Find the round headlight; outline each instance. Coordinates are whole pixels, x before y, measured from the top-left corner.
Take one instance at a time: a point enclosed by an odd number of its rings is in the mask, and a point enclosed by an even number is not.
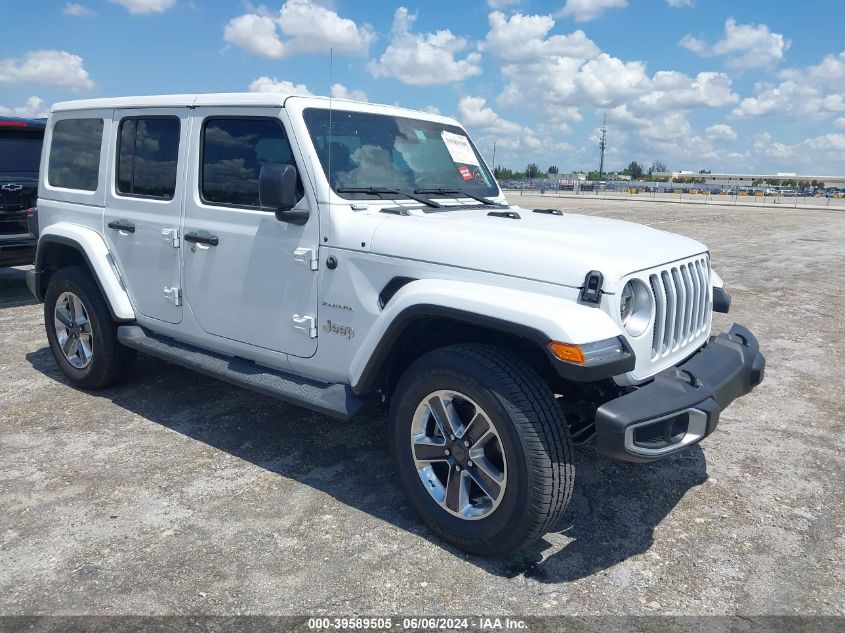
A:
[[[639,336],[646,330],[651,320],[653,312],[653,298],[649,288],[641,280],[633,279],[626,283],[620,295],[620,319],[623,326],[630,335]]]

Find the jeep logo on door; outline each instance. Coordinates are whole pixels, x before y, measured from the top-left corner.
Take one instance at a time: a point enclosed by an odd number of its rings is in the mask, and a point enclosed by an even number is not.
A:
[[[331,320],[327,320],[326,324],[323,327],[324,331],[328,333],[338,334],[339,335],[344,336],[348,339],[354,338],[354,331],[351,327],[339,325],[331,322]]]
[[[10,183],[0,186],[3,191],[13,192],[20,191],[23,187],[23,185],[15,183]]]

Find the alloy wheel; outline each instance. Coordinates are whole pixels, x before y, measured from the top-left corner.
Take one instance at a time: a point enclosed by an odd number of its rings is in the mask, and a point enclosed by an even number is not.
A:
[[[461,519],[476,520],[487,517],[496,509],[503,498],[507,482],[507,465],[501,439],[489,415],[468,396],[452,390],[440,390],[427,395],[418,406],[412,419],[411,450],[418,475],[431,496],[444,510]]]
[[[78,296],[71,292],[63,292],[58,297],[54,311],[54,326],[57,340],[63,354],[68,362],[76,369],[85,369],[91,362],[94,350],[93,329],[86,308]]]

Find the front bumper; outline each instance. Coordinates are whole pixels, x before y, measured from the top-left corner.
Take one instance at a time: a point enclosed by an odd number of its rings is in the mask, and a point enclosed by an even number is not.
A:
[[[35,258],[36,244],[36,239],[29,237],[24,237],[4,238],[0,235],[0,266],[15,266],[19,265],[32,264]]]
[[[657,374],[652,382],[601,406],[595,414],[595,444],[598,451],[606,455],[627,461],[642,462],[653,461],[679,452],[699,442],[716,428],[721,411],[737,398],[748,393],[764,379],[765,359],[753,334],[743,326],[734,323],[729,332],[714,337],[694,355],[682,363]]]

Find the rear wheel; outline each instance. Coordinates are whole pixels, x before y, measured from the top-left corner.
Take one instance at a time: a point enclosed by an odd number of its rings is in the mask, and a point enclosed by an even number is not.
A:
[[[122,381],[133,367],[136,355],[135,351],[120,344],[116,335],[116,325],[112,318],[106,302],[87,269],[81,266],[74,266],[61,269],[52,275],[45,295],[44,314],[45,326],[50,347],[56,361],[68,379],[79,386],[92,389],[102,388]]]
[[[570,441],[566,423],[550,389],[526,363],[500,349],[483,345],[455,345],[430,352],[411,365],[400,380],[391,402],[392,446],[402,484],[413,507],[436,535],[470,553],[489,556],[504,555],[539,538],[559,519],[569,500],[574,480]]]

